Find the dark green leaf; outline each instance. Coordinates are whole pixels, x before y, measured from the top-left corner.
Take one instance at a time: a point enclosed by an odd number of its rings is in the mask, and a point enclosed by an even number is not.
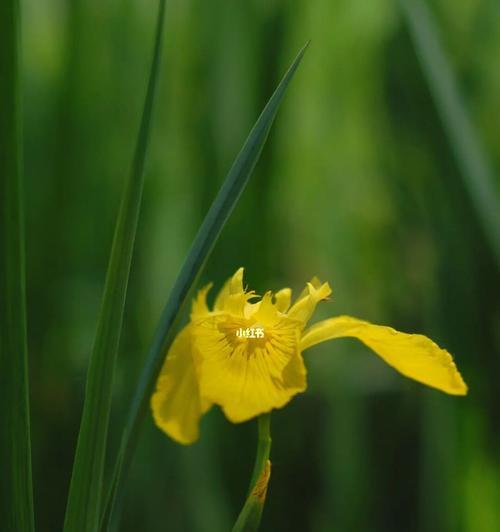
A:
[[[87,378],[84,406],[73,471],[65,520],[65,530],[69,532],[89,532],[97,530],[101,509],[103,474],[105,459],[113,380],[122,325],[124,308],[131,261],[139,214],[144,180],[144,164],[148,145],[153,103],[160,61],[165,7],[165,0],[160,0],[156,32],[155,45],[148,86],[132,169],[123,194],[114,235],[95,341],[91,357]]]
[[[223,184],[209,210],[198,232],[164,309],[151,346],[144,369],[137,386],[128,415],[114,474],[108,502],[103,519],[102,530],[109,528],[116,498],[121,491],[124,476],[129,466],[139,429],[148,409],[149,399],[163,362],[164,357],[173,339],[173,326],[199,275],[225,224],[243,191],[258,160],[285,92],[307,48],[307,43],[293,62],[258,119],[231,168]]]
[[[0,476],[0,529],[27,532],[34,530],[29,407],[29,394],[26,325],[24,234],[22,186],[22,144],[20,70],[20,16],[18,0],[5,0],[0,9]]]

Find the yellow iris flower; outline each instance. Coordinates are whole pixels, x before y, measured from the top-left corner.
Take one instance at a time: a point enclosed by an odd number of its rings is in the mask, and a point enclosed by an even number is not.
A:
[[[242,267],[226,283],[217,296],[212,311],[207,307],[206,296],[212,285],[204,287],[193,301],[190,322],[176,337],[168,353],[150,402],[156,425],[179,443],[191,444],[198,439],[200,418],[214,404],[219,405],[227,418],[234,423],[243,422],[259,415],[284,406],[297,394],[307,389],[306,372],[302,351],[326,340],[343,337],[355,337],[370,348],[386,362],[405,376],[452,395],[466,395],[467,387],[456,367],[450,354],[425,336],[401,333],[389,327],[376,325],[348,316],[340,316],[328,319],[306,328],[318,303],[332,294],[329,284],[313,279],[292,305],[291,290],[286,288],[274,294],[267,292],[261,299],[252,291],[245,291]]]

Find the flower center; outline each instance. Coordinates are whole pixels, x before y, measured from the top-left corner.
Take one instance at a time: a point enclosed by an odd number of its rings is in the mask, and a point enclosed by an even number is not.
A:
[[[248,320],[227,320],[218,324],[218,331],[223,334],[233,351],[245,352],[248,357],[253,353],[256,348],[263,348],[270,340],[272,336],[271,332],[261,323]]]

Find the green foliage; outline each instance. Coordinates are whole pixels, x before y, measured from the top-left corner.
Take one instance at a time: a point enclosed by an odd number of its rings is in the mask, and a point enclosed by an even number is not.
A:
[[[232,166],[223,184],[213,202],[198,232],[164,309],[153,340],[144,369],[136,389],[128,415],[112,483],[109,501],[104,518],[104,528],[111,522],[116,497],[122,487],[123,477],[129,465],[137,437],[137,433],[148,410],[149,400],[166,353],[173,339],[176,321],[197,279],[225,224],[247,184],[260,156],[285,93],[298,67],[308,45],[306,45],[296,57],[260,115]]]
[[[499,2],[400,1],[355,2],[346,0],[246,1],[170,0],[165,22],[167,38],[148,158],[148,171],[125,310],[108,437],[109,455],[114,461],[155,325],[186,254],[232,160],[297,44],[311,37],[313,45],[286,98],[257,168],[196,283],[211,280],[217,286],[239,266],[245,265],[249,284],[260,291],[290,285],[297,294],[313,273],[333,284],[333,300],[324,306],[325,315],[348,313],[410,332],[426,333],[452,352],[472,391],[465,401],[454,401],[402,381],[349,340],[323,345],[306,357],[309,389],[273,417],[273,475],[261,529],[324,532],[334,530],[492,532],[500,527],[493,486],[500,486],[500,446],[497,429],[499,356],[498,266],[494,259],[500,128],[498,113]],[[60,531],[79,425],[89,347],[93,343],[114,221],[124,184],[121,170],[131,163],[143,98],[157,3],[134,0],[122,2],[24,0],[23,5],[23,97],[27,299],[36,520],[38,530]],[[126,490],[120,490],[121,531],[210,532],[229,529],[246,496],[254,452],[254,424],[230,425],[215,407],[203,418],[201,442],[187,449],[176,446],[153,427],[145,408]],[[0,430],[2,473],[0,515],[31,520],[24,357],[5,357],[4,344],[23,333],[18,326],[3,328],[6,306],[22,315],[23,298],[4,295],[21,292],[23,238],[14,239],[17,206],[6,193],[6,169],[21,152],[19,136],[11,149],[12,107],[4,104],[17,76],[4,58],[12,56],[8,0],[0,6],[0,165],[1,273]],[[10,460],[14,444],[20,468]],[[21,378],[9,379],[14,363]]]
[[[68,500],[64,529],[68,531],[96,531],[99,525],[109,419],[117,354],[122,328],[124,308],[144,183],[144,167],[149,138],[154,99],[156,88],[161,55],[165,5],[165,1],[161,0],[159,8],[154,51],[145,103],[131,173],[124,190],[117,220],[105,284],[95,341],[88,372],[83,412]]]
[[[463,177],[464,182],[486,237],[490,244],[492,253],[500,266],[500,206],[493,173],[491,165],[472,124],[454,75],[453,69],[442,48],[437,25],[425,0],[400,0],[404,16],[412,37],[416,50],[450,143],[453,152]]]
[[[6,530],[20,530],[27,532],[34,530],[30,431],[26,315],[24,230],[23,197],[21,88],[20,63],[20,8],[18,0],[10,0],[3,3],[0,13],[0,472],[0,526]]]

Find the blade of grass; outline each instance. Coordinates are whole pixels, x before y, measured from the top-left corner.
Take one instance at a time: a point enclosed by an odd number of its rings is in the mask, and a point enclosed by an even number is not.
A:
[[[26,317],[25,284],[24,227],[22,188],[22,129],[20,63],[20,8],[18,0],[5,0],[0,10],[0,320],[0,503],[1,527],[8,530],[34,531],[34,525],[31,458]]]
[[[500,264],[500,211],[497,192],[491,167],[467,112],[451,66],[440,43],[438,27],[424,0],[399,0],[405,20],[424,74],[426,78],[451,147],[463,177],[464,183],[495,258]]]
[[[121,330],[128,281],[142,195],[144,179],[144,166],[149,139],[151,118],[161,54],[165,6],[165,0],[160,0],[153,57],[142,117],[131,173],[124,190],[119,211],[108,268],[95,341],[88,371],[84,405],[71,482],[65,519],[64,530],[70,532],[90,532],[98,529],[101,509],[103,475],[112,392],[112,387]]]
[[[308,42],[301,50],[281,81],[255,124],[233,164],[222,186],[212,204],[197,234],[163,311],[129,410],[112,480],[107,507],[105,509],[101,530],[109,530],[112,524],[114,509],[117,497],[122,491],[123,481],[129,466],[141,424],[148,408],[149,398],[162,365],[164,357],[172,341],[175,322],[223,228],[243,191],[259,158],[286,90],[307,48]]]

